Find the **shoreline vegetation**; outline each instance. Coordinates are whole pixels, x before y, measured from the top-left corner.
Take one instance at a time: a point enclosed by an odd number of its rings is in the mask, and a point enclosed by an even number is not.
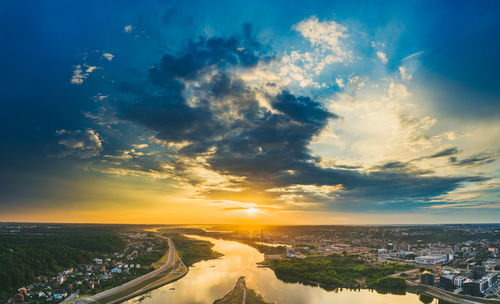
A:
[[[262,296],[258,294],[253,290],[246,287],[245,277],[241,276],[238,280],[234,288],[222,298],[215,301],[213,304],[270,304],[264,300]]]
[[[325,256],[309,256],[301,259],[293,258],[267,259],[258,264],[262,267],[270,268],[280,280],[290,283],[301,283],[305,285],[318,286],[328,291],[342,288],[361,289],[371,289],[381,293],[388,293],[401,294],[405,292],[408,286],[404,278],[388,277],[396,273],[407,271],[416,268],[416,266],[402,263],[391,263],[371,265],[356,255],[340,254],[333,254]],[[266,255],[285,254],[286,250],[285,246],[271,246],[260,244],[258,240],[238,237],[219,232],[208,232],[204,230],[195,228],[175,228],[164,230],[167,231],[211,237],[217,239],[240,242],[256,249],[261,253]]]
[[[407,289],[407,285],[404,279],[387,277],[392,274],[409,270],[415,268],[411,265],[398,263],[391,263],[375,265],[366,264],[364,260],[354,255],[333,254],[326,256],[315,256],[298,259],[294,258],[268,259],[261,263],[261,266],[269,268],[276,274],[277,278],[285,282],[294,283],[301,283],[305,285],[318,286],[328,291],[343,288],[359,289],[364,288],[386,291],[403,292]]]
[[[191,267],[194,264],[201,261],[209,260],[218,258],[223,256],[223,254],[215,251],[213,248],[214,244],[208,241],[198,240],[185,236],[181,234],[173,233],[169,233],[168,235],[174,243],[178,252],[184,263],[187,267]]]

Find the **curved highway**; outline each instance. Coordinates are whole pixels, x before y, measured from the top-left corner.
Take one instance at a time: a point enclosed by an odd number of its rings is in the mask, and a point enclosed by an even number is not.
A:
[[[171,239],[172,238],[168,238],[169,254],[166,263],[159,268],[142,276],[116,287],[109,289],[97,294],[87,298],[86,301],[89,302],[96,302],[102,299],[125,290],[130,287],[145,280],[154,276],[172,267],[175,260],[175,248]]]

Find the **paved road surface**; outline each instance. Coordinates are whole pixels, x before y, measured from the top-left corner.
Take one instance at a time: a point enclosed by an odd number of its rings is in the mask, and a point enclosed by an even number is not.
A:
[[[128,282],[121,285],[102,292],[87,298],[86,301],[89,302],[94,302],[114,294],[120,292],[137,283],[149,278],[162,272],[166,270],[172,266],[175,260],[175,249],[171,238],[168,238],[169,251],[169,255],[167,260],[165,264],[164,264],[159,268],[140,277]]]
[[[246,304],[246,289],[245,287],[243,291],[242,304]]]
[[[72,294],[63,301],[59,303],[62,304],[64,304],[69,302],[73,302],[73,298],[74,299],[79,296],[79,291],[76,291],[76,292]]]

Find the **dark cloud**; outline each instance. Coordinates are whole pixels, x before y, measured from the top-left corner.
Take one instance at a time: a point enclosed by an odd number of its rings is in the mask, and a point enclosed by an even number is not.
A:
[[[496,159],[497,155],[493,153],[479,153],[474,155],[460,160],[455,157],[450,157],[449,160],[454,166],[476,166],[488,164],[494,162]]]
[[[256,66],[261,61],[266,61],[270,58],[265,48],[252,38],[250,25],[244,25],[242,35],[226,38],[202,38],[189,44],[177,54],[167,54],[162,57],[161,62],[150,70],[149,77],[150,85],[142,86],[142,90],[123,89],[135,95],[133,104],[121,104],[121,118],[146,127],[156,132],[156,138],[169,143],[184,143],[183,147],[171,153],[169,162],[175,175],[194,185],[204,181],[190,174],[190,161],[200,156],[204,158],[206,168],[228,177],[236,177],[230,184],[243,190],[237,193],[231,190],[211,189],[205,190],[201,195],[216,200],[240,197],[242,201],[252,197],[265,196],[280,199],[284,192],[265,191],[274,188],[287,188],[297,185],[333,186],[341,185],[342,190],[338,195],[335,188],[321,197],[304,189],[298,192],[305,202],[335,202],[336,209],[371,208],[367,206],[382,202],[398,202],[404,206],[410,202],[421,201],[453,191],[464,182],[472,182],[486,180],[481,176],[447,177],[434,176],[432,171],[419,169],[410,162],[390,162],[372,168],[366,173],[358,167],[346,167],[324,168],[319,166],[319,159],[313,156],[308,147],[313,137],[319,134],[331,119],[337,119],[337,115],[326,110],[321,103],[307,96],[298,96],[285,89],[275,95],[263,92],[270,106],[261,105],[256,97],[256,89],[251,88],[232,71]],[[428,159],[457,154],[456,147],[433,153]]]
[[[373,167],[374,172],[380,172],[403,173],[408,174],[410,173],[414,175],[430,174],[434,172],[430,170],[422,170],[417,167],[410,162],[392,161],[391,161],[378,166]]]
[[[449,156],[457,154],[459,152],[457,147],[451,147],[453,148],[448,148],[437,152],[427,157],[430,158],[437,158]]]

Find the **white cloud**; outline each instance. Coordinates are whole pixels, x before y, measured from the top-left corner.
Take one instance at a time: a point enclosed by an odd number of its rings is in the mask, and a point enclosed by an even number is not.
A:
[[[289,193],[302,193],[302,192],[314,194],[327,197],[333,193],[338,192],[342,190],[342,185],[333,185],[335,186],[325,185],[318,186],[316,185],[307,185],[297,184],[291,186],[276,188],[267,189],[266,192]]]
[[[81,64],[83,65],[78,65],[74,66],[73,74],[71,80],[69,81],[73,84],[81,84],[88,78],[91,73],[95,71],[95,70],[99,68],[95,66],[91,66],[87,64]]]
[[[388,61],[386,53],[385,53],[381,51],[377,51],[377,53],[376,53],[378,58],[380,59],[382,63],[387,64]]]
[[[95,66],[88,66],[86,70],[86,73],[90,74],[91,73],[97,69],[97,67]]]
[[[329,21],[319,22],[318,18],[314,16],[300,22],[292,27],[297,30],[303,37],[309,41],[311,48],[302,50],[293,50],[283,56],[281,61],[280,74],[286,85],[293,81],[302,87],[312,86],[318,88],[327,85],[318,83],[315,79],[325,68],[328,65],[344,62],[352,58],[352,52],[342,43],[342,39],[349,36],[346,34],[347,28],[333,21]]]
[[[108,98],[110,96],[108,95],[104,95],[100,93],[98,93],[98,95],[93,96],[93,100],[96,102],[99,102],[104,100]]]
[[[81,65],[76,65],[74,71],[73,70],[73,75],[71,79],[71,83],[74,84],[81,84],[86,77],[85,75],[85,78],[82,72]]]
[[[132,25],[127,25],[125,26],[124,27],[124,32],[129,33],[131,33],[133,29]]]
[[[401,60],[402,61],[406,61],[413,58],[417,57],[423,54],[425,52],[423,51],[418,51],[420,52],[416,52],[409,55]]]
[[[318,46],[322,48],[331,50],[336,55],[340,57],[346,57],[350,54],[341,46],[340,39],[348,36],[345,32],[347,28],[333,21],[329,21],[319,22],[317,17],[313,16],[296,24],[293,28],[302,34],[302,36],[308,39],[313,46]]]
[[[345,86],[344,81],[344,80],[340,78],[336,78],[335,81],[338,87],[343,88]]]
[[[402,66],[400,66],[399,69],[401,77],[404,80],[411,80],[412,78],[412,74],[409,73],[406,67]]]
[[[103,53],[103,57],[105,57],[108,61],[112,61],[114,57],[114,55],[110,53]]]
[[[408,91],[407,87],[405,85],[398,83],[396,83],[392,81],[389,86],[389,95],[391,98],[400,99],[405,99],[412,95],[408,92]]]

